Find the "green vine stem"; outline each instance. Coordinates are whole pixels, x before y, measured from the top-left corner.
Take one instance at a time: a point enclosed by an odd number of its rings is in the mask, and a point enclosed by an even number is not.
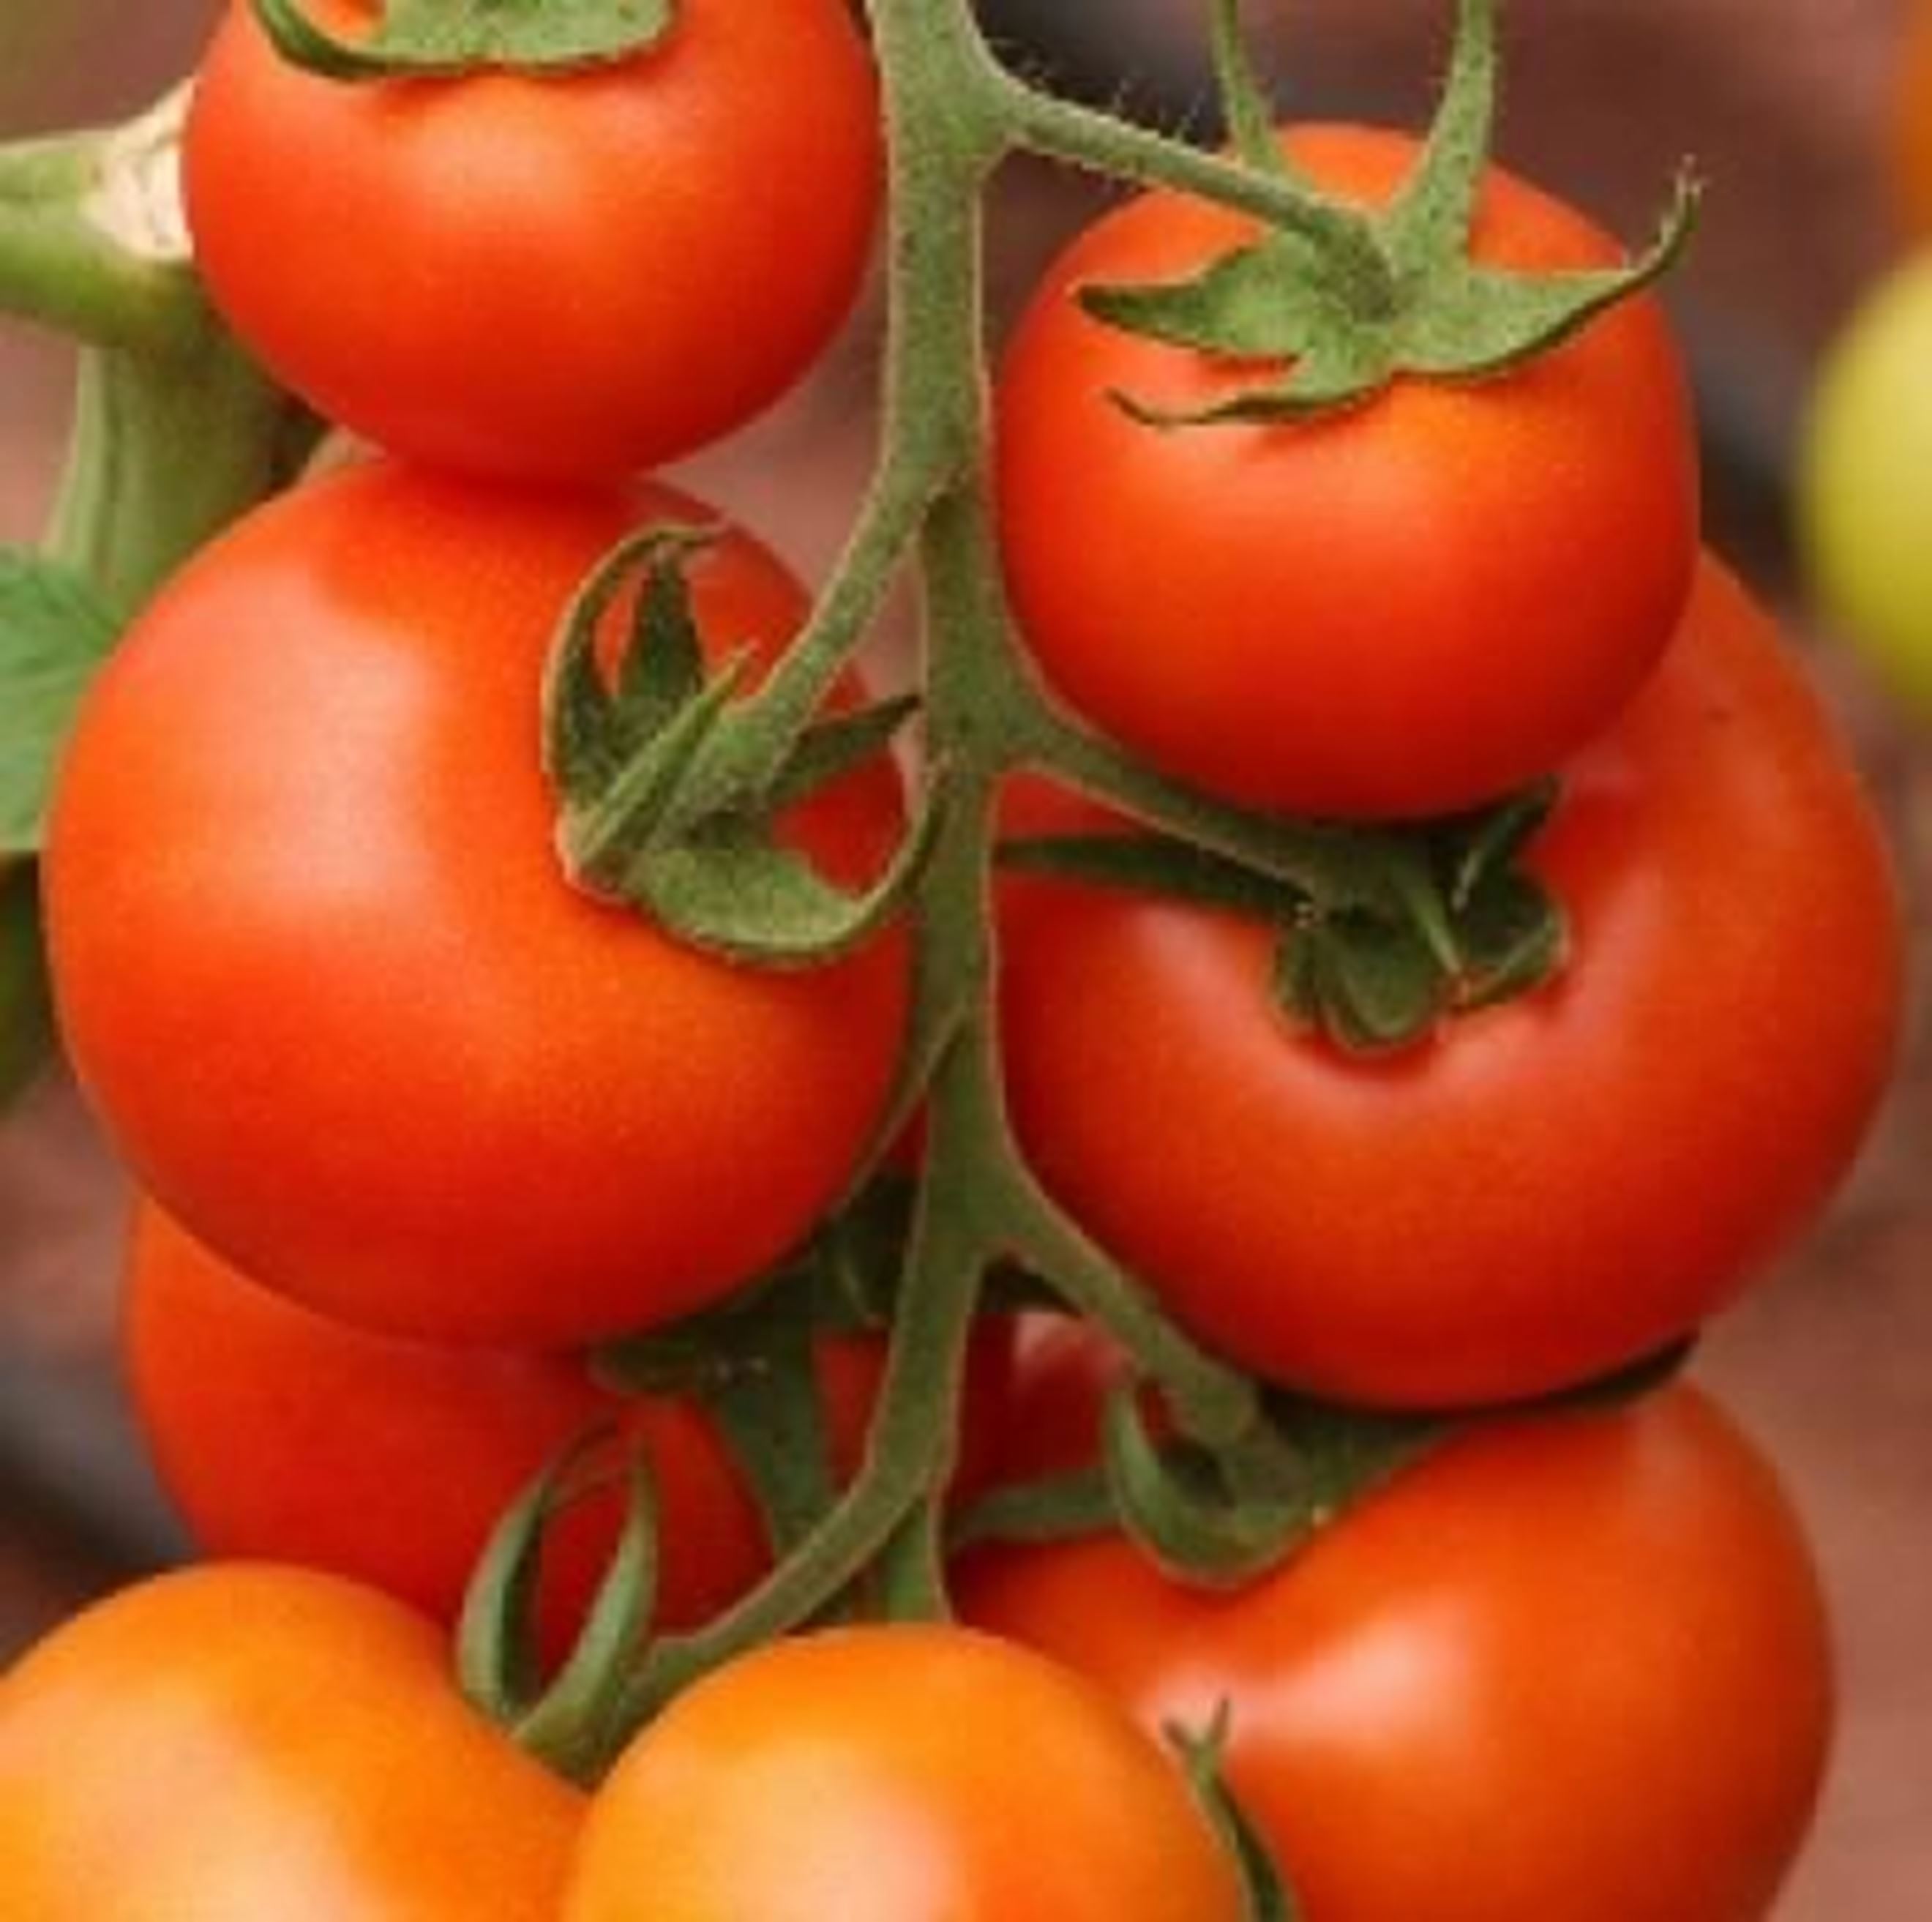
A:
[[[314,445],[314,424],[250,363],[206,305],[194,273],[179,195],[178,151],[186,98],[184,88],[125,128],[0,146],[0,310],[66,333],[82,345],[76,419],[67,467],[44,546],[50,558],[78,572],[116,617],[129,617],[184,558],[293,474]]]

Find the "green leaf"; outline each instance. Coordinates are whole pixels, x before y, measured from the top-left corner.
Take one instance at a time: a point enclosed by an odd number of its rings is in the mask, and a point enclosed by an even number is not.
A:
[[[118,623],[78,575],[44,557],[17,550],[0,549],[0,854],[34,854],[40,848],[54,772],[73,726],[82,696],[118,636]]]
[[[299,0],[252,0],[256,17],[285,60],[327,78],[350,83],[447,76],[496,69],[541,74],[614,64],[647,51],[660,43],[674,24],[673,0],[388,0],[380,25],[367,39],[345,41],[318,26]]]

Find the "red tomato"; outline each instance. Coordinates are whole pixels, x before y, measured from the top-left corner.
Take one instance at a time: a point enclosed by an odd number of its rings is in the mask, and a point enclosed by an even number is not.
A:
[[[619,1417],[649,1453],[661,1509],[658,1626],[695,1626],[739,1599],[771,1565],[764,1527],[750,1494],[712,1423],[693,1404],[667,1398],[622,1397],[601,1386],[578,1358],[459,1350],[378,1335],[328,1320],[254,1285],[148,1205],[137,1221],[126,1296],[124,1341],[132,1390],[160,1475],[204,1548],[213,1554],[289,1562],[355,1577],[452,1623],[491,1528],[544,1465],[594,1424]],[[615,1494],[577,1508],[551,1537],[547,1551],[546,1644],[554,1653],[566,1646],[608,1562],[620,1524]],[[884,1365],[884,1341],[867,1336],[823,1342],[819,1367],[837,1467],[849,1479],[861,1460]],[[989,1323],[977,1338],[969,1382],[962,1495],[985,1483],[992,1429],[1007,1401],[1012,1332]]]
[[[1027,1651],[952,1628],[904,1626],[830,1632],[764,1648],[700,1683],[632,1746],[593,1802],[563,1912],[566,1922],[1242,1922],[1246,1906],[1231,1862],[1196,1807],[1177,1767],[1090,1686]]]
[[[1261,923],[1172,901],[1038,881],[1012,884],[1003,1003],[1010,1083],[1022,1143],[1050,1188],[1204,1341],[1264,1376],[1341,1399],[1398,1405],[1466,1404],[1536,1395],[1608,1371],[1677,1337],[1724,1304],[1814,1215],[1848,1164],[1886,1081],[1900,1013],[1902,954],[1898,906],[1880,833],[1822,708],[1766,619],[1713,565],[1662,671],[1614,731],[1576,761],[1532,863],[1570,914],[1575,951],[1562,977],[1538,993],[1450,1022],[1432,1041],[1388,1059],[1353,1059],[1288,1023],[1270,993],[1273,936]]]
[[[235,0],[202,68],[185,140],[185,187],[198,260],[218,306],[276,374],[328,416],[400,452],[460,470],[526,477],[614,476],[658,464],[742,424],[788,387],[823,350],[851,304],[867,260],[882,171],[875,82],[867,51],[842,0],[681,0],[660,46],[618,67],[563,77],[486,77],[346,86],[283,64],[243,0]],[[376,11],[370,0],[304,0],[317,20],[341,33],[365,29]]]
[[[908,944],[897,931],[832,966],[785,973],[727,966],[567,885],[553,848],[556,803],[538,767],[540,676],[552,629],[574,584],[617,536],[640,518],[710,519],[710,511],[668,491],[531,497],[380,464],[320,481],[262,510],[190,564],[130,632],[86,703],[60,783],[44,875],[57,989],[74,1061],[142,1184],[193,1233],[262,1283],[358,1325],[448,1340],[567,1347],[677,1317],[718,1299],[800,1241],[852,1177],[893,1078],[908,1003]],[[690,572],[698,617],[711,644],[777,650],[803,613],[802,591],[766,552],[735,531],[703,553]],[[854,883],[879,869],[903,829],[896,775],[880,762],[820,796],[793,817],[792,838],[833,876]]]
[[[1244,803],[1303,815],[1390,817],[1448,812],[1492,797],[1552,768],[1612,719],[1656,664],[1684,602],[1697,551],[1697,467],[1686,386],[1658,303],[1640,297],[1523,370],[1477,383],[1403,380],[1369,405],[1315,424],[1150,430],[1115,406],[1116,393],[1173,410],[1205,406],[1255,382],[1258,370],[1124,333],[1084,314],[1072,296],[1084,284],[1184,279],[1250,236],[1243,219],[1185,196],[1142,196],[1087,230],[1054,267],[1010,344],[1000,387],[998,485],[1007,577],[1024,635],[1050,682],[1082,713],[1171,773]],[[1612,244],[1576,214],[1496,170],[1485,188],[1474,249],[1486,263],[1538,270],[1601,268],[1618,257]],[[1334,127],[1296,134],[1294,152],[1330,189],[1368,203],[1385,200],[1417,156],[1408,137]]]
[[[429,1624],[385,1597],[331,1578],[264,1566],[226,1566],[176,1574],[129,1591],[69,1623],[0,1681],[0,1911],[22,1922],[553,1922],[581,1821],[582,1800],[467,1707],[450,1682],[446,1644]]]
[[[1372,1496],[1273,1576],[1232,1596],[1175,1586],[1118,1537],[976,1556],[959,1585],[968,1619],[1067,1662],[1114,1691],[1148,1726],[1231,1710],[1230,1782],[1317,1922],[1761,1922],[1806,1829],[1828,1745],[1832,1706],[1826,1629],[1804,1540],[1768,1465],[1709,1402],[1681,1388],[1623,1410],[1500,1425],[1471,1433]]]

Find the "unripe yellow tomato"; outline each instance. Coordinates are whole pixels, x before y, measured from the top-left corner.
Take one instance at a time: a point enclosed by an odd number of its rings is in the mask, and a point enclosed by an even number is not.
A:
[[[1797,478],[1798,514],[1812,585],[1826,613],[1904,699],[1932,718],[1932,252],[1916,258],[1874,290],[1827,356],[1813,400]]]

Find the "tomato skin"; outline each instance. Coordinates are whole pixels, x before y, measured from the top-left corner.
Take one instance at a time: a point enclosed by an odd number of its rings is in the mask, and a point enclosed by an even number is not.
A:
[[[581,1821],[582,1800],[467,1707],[450,1680],[446,1644],[428,1623],[382,1596],[332,1578],[262,1566],[234,1565],[176,1573],[122,1593],[67,1624],[0,1680],[0,1910],[28,1922],[229,1922],[271,1916],[279,1922],[552,1922]]]
[[[832,966],[789,973],[733,968],[566,885],[554,853],[555,800],[538,766],[540,671],[553,626],[584,572],[637,519],[714,518],[668,491],[532,497],[377,463],[314,483],[258,512],[179,575],[123,643],[86,703],[57,792],[45,878],[55,978],[67,1037],[82,1079],[144,1187],[193,1233],[250,1275],[340,1320],[421,1337],[528,1347],[577,1347],[703,1308],[767,1267],[803,1236],[854,1175],[894,1074],[908,999],[908,947],[898,929]],[[714,646],[751,642],[769,658],[803,614],[802,590],[748,536],[727,532],[692,567],[698,621]],[[831,875],[854,883],[878,871],[903,829],[897,775],[879,762],[796,811],[787,833]]]
[[[1114,404],[1115,392],[1172,410],[1202,406],[1254,383],[1256,371],[1123,333],[1084,314],[1072,296],[1084,284],[1172,281],[1196,272],[1250,233],[1240,218],[1182,196],[1142,196],[1087,230],[1053,267],[1007,350],[999,388],[998,471],[1002,546],[1022,632],[1047,679],[1080,713],[1169,773],[1238,801],[1296,814],[1353,817],[1428,816],[1484,801],[1549,770],[1610,722],[1656,664],[1685,601],[1696,555],[1698,473],[1687,386],[1657,302],[1642,296],[1526,369],[1481,383],[1402,382],[1370,404],[1322,423],[1150,431]],[[1522,268],[1598,268],[1618,257],[1611,242],[1578,216],[1498,170],[1490,173],[1477,232],[1478,257]],[[1331,189],[1366,202],[1385,199],[1415,155],[1409,138],[1361,128],[1321,128],[1294,137],[1295,155]]]
[[[824,349],[852,304],[867,263],[882,179],[877,86],[868,53],[841,0],[685,0],[659,48],[607,71],[538,80],[504,75],[349,87],[284,65],[243,0],[234,0],[202,69],[184,142],[185,189],[198,260],[218,306],[269,368],[328,417],[404,454],[460,471],[539,479],[620,476],[661,464],[742,425],[789,386]],[[373,9],[362,0],[327,0],[310,11],[338,32],[366,27]]]
[[[1218,1595],[1173,1584],[1119,1537],[975,1556],[958,1585],[965,1618],[1067,1662],[1113,1690],[1148,1727],[1228,1705],[1233,1717],[1229,1778],[1316,1922],[1762,1922],[1807,1828],[1828,1746],[1833,1704],[1827,1626],[1804,1539],[1768,1465],[1709,1401],[1682,1387],[1623,1410],[1499,1424],[1455,1441],[1368,1499],[1279,1572],[1237,1594]]]
[[[658,1626],[673,1630],[698,1626],[740,1598],[770,1568],[770,1557],[758,1508],[713,1425],[693,1404],[667,1397],[624,1396],[602,1386],[581,1357],[450,1348],[383,1336],[328,1320],[248,1281],[148,1203],[137,1215],[125,1290],[123,1342],[128,1377],[158,1473],[203,1548],[215,1557],[270,1560],[326,1570],[368,1583],[453,1626],[470,1576],[495,1523],[546,1464],[596,1423],[620,1420],[650,1458],[660,1512]],[[615,1492],[582,1503],[560,1522],[546,1542],[544,1641],[553,1656],[567,1647],[614,1550],[622,1513]],[[861,1460],[885,1365],[883,1339],[867,1335],[822,1341],[819,1374],[838,1472],[849,1479]],[[1012,1331],[988,1323],[976,1337],[970,1374],[960,1494],[968,1497],[988,1479],[992,1434],[1008,1403]]]
[[[1245,1908],[1231,1863],[1195,1806],[1178,1770],[1088,1683],[1024,1650],[951,1627],[905,1626],[832,1632],[766,1647],[700,1683],[632,1746],[594,1800],[564,1909],[569,1922],[1240,1922]]]
[[[1609,1371],[1672,1340],[1724,1305],[1820,1206],[1851,1159],[1888,1077],[1903,994],[1900,912],[1880,833],[1817,698],[1736,583],[1712,564],[1662,670],[1617,728],[1568,770],[1564,798],[1531,860],[1571,916],[1574,953],[1556,982],[1510,1004],[1456,1019],[1428,1042],[1387,1059],[1353,1059],[1288,1023],[1270,996],[1271,936],[1261,924],[1177,902],[1041,881],[1010,883],[1002,1004],[1010,1086],[1022,1142],[1050,1189],[1204,1341],[1260,1374],[1340,1400],[1390,1405],[1463,1405],[1538,1395]]]

